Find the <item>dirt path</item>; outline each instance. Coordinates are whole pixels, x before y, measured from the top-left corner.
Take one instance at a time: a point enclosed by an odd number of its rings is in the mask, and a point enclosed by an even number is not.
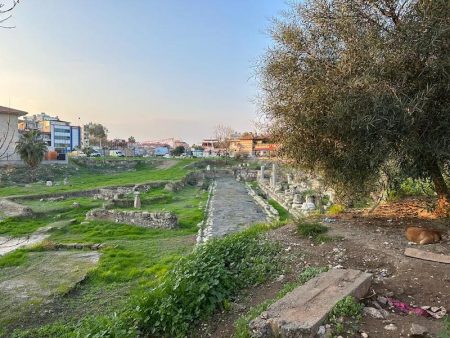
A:
[[[450,311],[450,265],[424,261],[403,256],[404,248],[411,247],[404,236],[404,227],[410,224],[440,228],[449,231],[445,221],[412,218],[409,213],[394,217],[390,214],[380,213],[367,216],[360,213],[351,213],[342,215],[333,222],[324,224],[330,228],[329,234],[340,239],[332,242],[316,245],[309,240],[297,236],[295,224],[291,224],[270,232],[267,237],[280,242],[284,249],[284,259],[289,263],[282,282],[274,282],[249,290],[237,300],[231,310],[217,315],[201,329],[201,337],[232,337],[234,330],[233,325],[236,319],[247,312],[249,308],[273,297],[283,284],[294,279],[297,274],[307,266],[321,266],[351,268],[373,273],[374,279],[371,290],[371,295],[390,296],[412,305],[423,306],[443,306]],[[364,317],[360,330],[369,333],[369,337],[407,337],[413,323],[425,326],[434,337],[442,328],[442,320],[433,319],[397,313],[392,313],[384,320]],[[421,249],[450,255],[449,235],[440,243],[421,247]],[[388,331],[383,328],[391,323],[397,327],[397,331]]]

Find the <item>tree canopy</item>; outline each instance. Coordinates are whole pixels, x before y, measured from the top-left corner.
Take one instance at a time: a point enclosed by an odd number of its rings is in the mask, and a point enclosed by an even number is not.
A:
[[[450,150],[450,106],[449,102],[450,46],[450,2],[443,0],[426,1],[388,0],[316,0],[294,5],[280,18],[275,20],[270,32],[274,43],[264,56],[259,68],[262,92],[262,108],[269,120],[273,134],[282,145],[282,153],[304,168],[318,171],[340,191],[370,190],[385,168],[397,168],[399,174],[417,178],[427,178],[432,180],[439,196],[448,200],[448,189],[444,177],[449,172]]]

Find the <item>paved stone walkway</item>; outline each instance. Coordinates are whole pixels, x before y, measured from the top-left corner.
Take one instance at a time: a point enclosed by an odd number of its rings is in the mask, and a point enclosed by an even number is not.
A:
[[[266,215],[260,206],[256,204],[252,197],[248,193],[244,184],[235,180],[232,176],[225,176],[217,178],[215,187],[211,201],[209,217],[207,223],[208,226],[204,235],[206,238],[213,237],[220,237],[235,232],[240,231],[255,223],[266,221]]]

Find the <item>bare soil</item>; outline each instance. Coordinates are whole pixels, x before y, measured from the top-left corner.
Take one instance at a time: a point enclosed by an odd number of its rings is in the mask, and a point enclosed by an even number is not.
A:
[[[404,256],[405,248],[413,246],[405,239],[404,230],[407,225],[428,227],[442,230],[444,237],[441,243],[414,247],[425,250],[450,255],[449,219],[438,219],[432,214],[426,211],[426,202],[410,199],[404,201],[383,205],[371,213],[363,210],[347,212],[333,218],[331,222],[325,224],[330,230],[328,234],[337,240],[317,245],[310,240],[301,238],[297,233],[295,224],[290,224],[271,232],[268,237],[281,243],[284,249],[284,262],[287,262],[286,272],[282,281],[273,282],[248,290],[234,302],[231,310],[219,313],[192,334],[197,337],[232,337],[234,332],[234,322],[252,307],[274,297],[286,282],[292,281],[306,266],[325,266],[357,269],[373,273],[374,278],[368,298],[363,300],[367,305],[378,296],[388,296],[416,306],[442,306],[450,311],[450,265],[421,260]],[[426,318],[411,314],[404,314],[385,308],[391,312],[385,320],[364,316],[359,332],[365,332],[371,337],[408,337],[412,323],[421,325],[428,329],[431,337],[435,337],[443,328],[442,320]],[[397,331],[388,331],[383,328],[392,323],[397,327]]]

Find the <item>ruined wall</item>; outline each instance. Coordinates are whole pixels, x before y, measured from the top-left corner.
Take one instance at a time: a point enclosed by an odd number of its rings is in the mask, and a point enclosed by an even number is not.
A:
[[[154,213],[138,211],[125,211],[101,209],[93,209],[86,214],[86,220],[105,220],[114,222],[139,226],[150,228],[172,229],[178,227],[178,219],[172,212],[156,212]]]
[[[24,206],[6,199],[0,199],[0,211],[7,216],[31,216],[32,214],[32,209],[26,206]]]

